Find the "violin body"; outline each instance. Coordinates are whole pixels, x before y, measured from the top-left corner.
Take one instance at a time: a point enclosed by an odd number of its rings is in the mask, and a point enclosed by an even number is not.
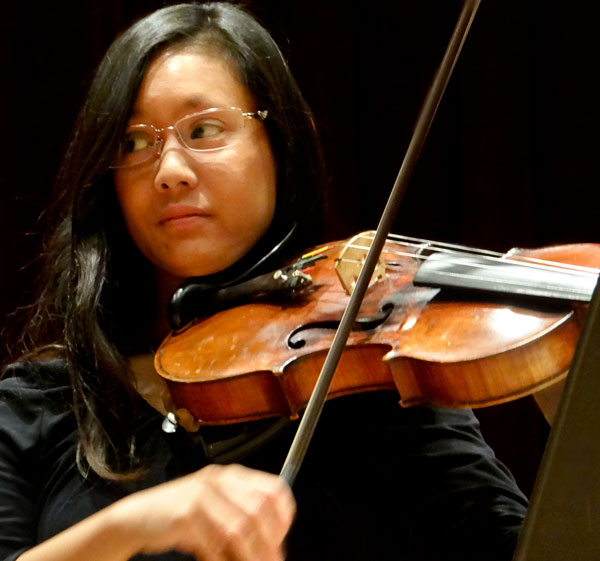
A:
[[[442,289],[415,286],[413,280],[420,263],[418,247],[387,242],[381,257],[385,272],[372,283],[361,305],[358,322],[365,324],[351,333],[331,385],[328,398],[364,391],[397,389],[402,406],[425,404],[457,408],[481,407],[512,400],[548,386],[566,375],[579,333],[581,317],[570,307],[550,309],[540,306],[476,296],[458,299],[445,297]],[[326,258],[315,262],[309,272],[313,280],[312,290],[301,299],[288,302],[255,302],[227,309],[198,320],[181,333],[172,333],[155,354],[155,369],[167,381],[175,406],[186,409],[202,424],[225,424],[276,416],[296,417],[309,400],[349,296],[339,280],[335,267],[345,247],[345,241],[324,246],[321,252]],[[523,251],[512,250],[509,258],[524,256],[555,262],[595,267],[600,266],[600,244],[578,244]]]

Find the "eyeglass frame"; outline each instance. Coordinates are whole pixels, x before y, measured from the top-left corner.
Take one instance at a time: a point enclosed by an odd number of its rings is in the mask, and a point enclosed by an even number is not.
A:
[[[164,132],[170,130],[175,131],[181,145],[188,150],[195,152],[210,152],[222,150],[238,143],[236,142],[213,148],[193,148],[188,146],[179,130],[176,127],[180,122],[195,116],[217,111],[230,111],[232,110],[239,111],[244,119],[255,119],[261,122],[265,121],[268,115],[268,110],[258,110],[254,112],[244,112],[241,108],[235,107],[214,107],[186,115],[173,124],[166,127],[159,128],[149,124],[141,123],[129,126],[125,129],[125,133],[129,130],[139,127],[149,128],[154,132],[156,139],[147,158],[133,164],[123,165],[112,164],[110,169],[123,169],[135,167],[143,164],[151,160],[155,157],[160,157],[164,143]],[[122,142],[119,142],[119,153],[120,153]]]

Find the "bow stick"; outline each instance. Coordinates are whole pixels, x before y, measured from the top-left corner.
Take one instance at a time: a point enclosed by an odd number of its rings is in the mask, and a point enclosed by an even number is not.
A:
[[[434,117],[480,3],[480,0],[465,0],[455,28],[439,68],[435,75],[416,122],[415,129],[400,169],[353,291],[341,320],[317,381],[281,471],[280,476],[292,487],[320,417],[327,394],[337,366],[356,318],[363,299],[398,210],[410,177],[417,161]]]

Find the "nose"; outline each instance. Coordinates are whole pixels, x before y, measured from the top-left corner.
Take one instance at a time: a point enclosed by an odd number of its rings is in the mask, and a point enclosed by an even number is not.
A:
[[[170,131],[163,143],[158,163],[158,169],[154,179],[154,187],[159,190],[173,189],[182,187],[193,188],[198,184],[198,178],[191,164],[191,160],[186,152],[185,148],[180,142],[175,131]]]

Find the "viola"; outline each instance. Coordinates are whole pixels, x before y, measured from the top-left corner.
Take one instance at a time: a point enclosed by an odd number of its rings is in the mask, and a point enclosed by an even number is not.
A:
[[[571,244],[531,250],[515,249],[503,254],[395,236],[388,238],[328,392],[328,398],[381,389],[397,389],[402,407],[423,404],[460,408],[489,406],[521,397],[555,383],[566,375],[579,333],[581,314],[576,313],[590,298],[597,280],[600,263],[600,244]],[[309,400],[338,323],[348,301],[356,275],[367,250],[372,234],[366,232],[346,241],[323,245],[296,260],[311,282],[292,299],[283,301],[277,293],[272,302],[263,290],[259,300],[227,308],[197,320],[165,340],[155,355],[155,369],[167,381],[175,406],[188,410],[201,424],[225,424],[277,416],[297,417]]]

